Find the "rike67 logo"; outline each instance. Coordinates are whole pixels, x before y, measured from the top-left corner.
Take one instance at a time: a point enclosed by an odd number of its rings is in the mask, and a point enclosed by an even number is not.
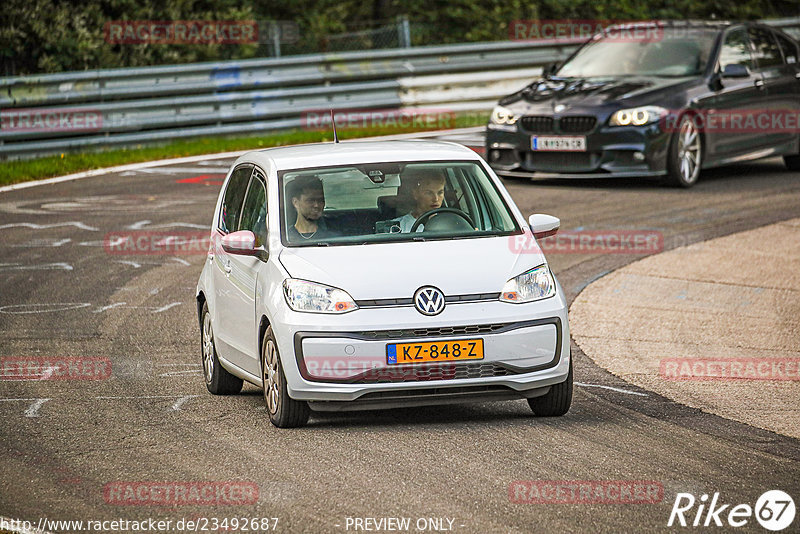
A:
[[[721,502],[719,492],[714,493],[710,501],[707,494],[702,494],[698,500],[691,493],[678,493],[671,511],[667,526],[696,527],[700,526],[705,527],[713,526],[720,527],[727,526],[737,528],[747,525],[754,516],[762,527],[770,531],[781,531],[793,524],[796,513],[795,504],[791,496],[780,490],[770,490],[762,494],[757,500],[754,508],[747,504],[739,504],[735,506]]]

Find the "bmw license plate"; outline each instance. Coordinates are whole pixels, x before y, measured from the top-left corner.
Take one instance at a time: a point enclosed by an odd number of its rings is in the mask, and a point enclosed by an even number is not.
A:
[[[532,136],[531,141],[531,149],[534,151],[561,151],[582,152],[586,151],[586,136]]]
[[[445,361],[480,360],[484,358],[483,339],[461,339],[463,340],[409,343],[387,344],[387,365],[425,363]]]

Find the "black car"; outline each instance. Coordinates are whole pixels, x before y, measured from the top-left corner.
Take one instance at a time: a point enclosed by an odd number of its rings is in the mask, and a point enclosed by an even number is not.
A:
[[[635,27],[649,31],[622,31],[630,27],[612,27],[588,40],[562,64],[549,67],[543,77],[518,92],[503,98],[494,110],[487,128],[486,158],[499,175],[527,177],[659,177],[671,184],[690,188],[696,181],[701,169],[782,154],[789,169],[800,170],[800,62],[797,42],[779,30],[757,23],[652,23]]]

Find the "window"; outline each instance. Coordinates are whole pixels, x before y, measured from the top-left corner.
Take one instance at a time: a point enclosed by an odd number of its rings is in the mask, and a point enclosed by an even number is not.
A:
[[[519,231],[518,225],[494,184],[481,165],[472,161],[453,161],[449,162],[409,162],[381,163],[284,171],[280,172],[282,237],[288,246],[325,243],[329,245],[380,242],[506,235]],[[434,210],[442,210],[425,218],[421,215]],[[410,229],[419,222],[413,234]]]
[[[714,30],[691,28],[668,28],[646,27],[644,38],[622,38],[616,33],[594,39],[579,49],[577,53],[557,71],[556,76],[560,77],[627,76],[637,75],[676,76],[698,75],[704,72],[718,32]]]
[[[772,36],[771,32],[758,28],[752,28],[748,31],[753,42],[755,53],[755,59],[758,69],[763,69],[783,65],[782,55],[777,43]]]
[[[243,200],[253,168],[250,164],[235,168],[228,182],[227,188],[222,202],[219,225],[219,229],[225,234],[236,231],[238,224]]]
[[[267,210],[265,186],[263,177],[257,169],[254,173],[244,202],[239,230],[249,230],[256,236],[256,247],[266,244],[267,240]]]
[[[720,54],[719,64],[721,71],[725,66],[738,64],[746,66],[748,69],[753,70],[754,66],[747,35],[741,27],[728,33],[725,38]]]
[[[783,35],[775,33],[775,36],[783,52],[784,60],[786,64],[798,64],[798,50],[797,45]]]

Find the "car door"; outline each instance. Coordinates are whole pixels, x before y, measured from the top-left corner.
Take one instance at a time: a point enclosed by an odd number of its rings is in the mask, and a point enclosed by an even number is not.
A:
[[[760,110],[757,131],[752,135],[761,139],[766,145],[777,148],[781,145],[793,142],[796,134],[786,129],[784,124],[791,109],[796,108],[797,91],[796,93],[797,80],[794,76],[794,70],[785,63],[781,49],[771,29],[759,26],[752,26],[748,31],[753,47],[756,66],[764,81],[763,111]]]
[[[213,270],[214,297],[215,296],[213,315],[215,338],[217,342],[217,350],[222,358],[241,368],[246,368],[247,360],[242,349],[242,344],[236,340],[235,328],[238,317],[236,316],[237,304],[236,300],[240,298],[233,278],[233,255],[225,251],[221,245],[221,237],[237,230],[240,222],[242,206],[253,169],[253,165],[245,164],[234,169],[227,184],[221,207],[214,241]]]
[[[706,118],[704,129],[704,137],[708,160],[729,160],[752,151],[754,147],[753,134],[731,126],[731,120],[737,116],[741,118],[753,109],[764,105],[765,91],[763,79],[753,60],[750,41],[744,26],[735,26],[725,31],[717,62],[718,73],[722,73],[726,65],[737,64],[746,66],[750,75],[740,78],[719,78],[719,89],[700,103],[705,108]],[[756,139],[756,145],[761,143]]]
[[[256,295],[260,272],[264,270],[265,256],[230,255],[231,272],[229,278],[231,285],[230,311],[233,322],[231,326],[231,336],[243,367],[247,371],[257,376],[260,374],[259,365],[258,328],[256,310]],[[256,247],[267,249],[267,208],[266,183],[263,172],[256,168],[253,173],[244,200],[241,216],[239,221],[238,230],[250,230],[256,237]]]
[[[800,113],[800,49],[797,43],[780,32],[776,31],[774,34],[783,54],[785,75],[788,80],[788,84],[791,88],[792,93],[789,114],[793,113],[797,117]],[[800,125],[797,120],[793,121],[789,121],[785,126],[789,133],[794,144],[789,149],[789,154],[796,154],[800,148]]]

